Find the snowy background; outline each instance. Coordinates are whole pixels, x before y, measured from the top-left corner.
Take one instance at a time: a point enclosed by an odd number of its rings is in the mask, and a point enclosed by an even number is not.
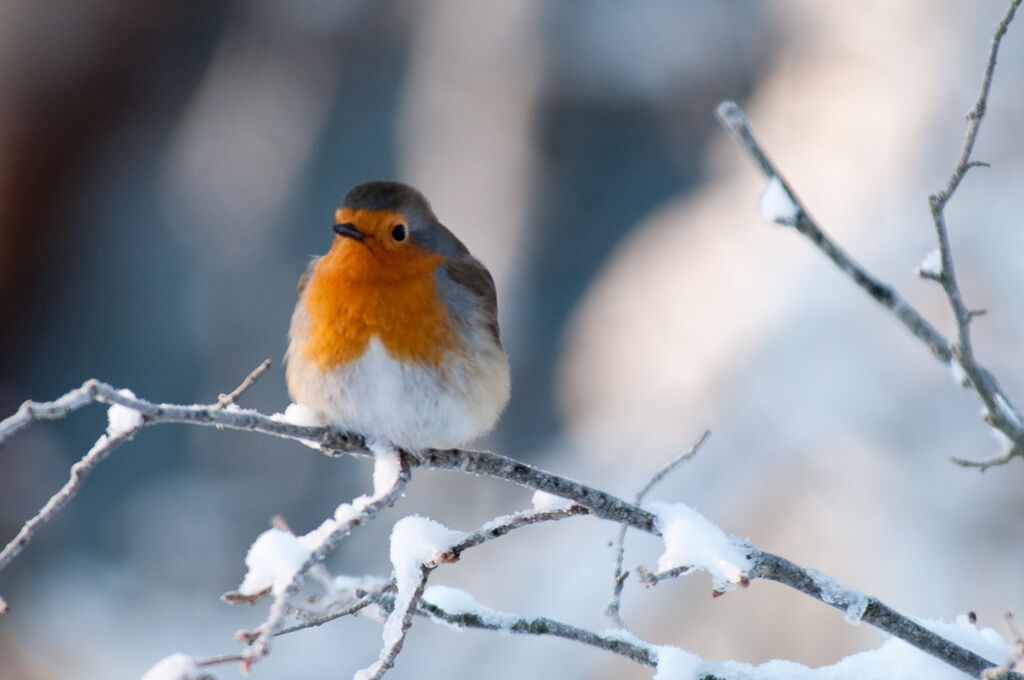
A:
[[[0,11],[0,414],[12,413],[25,398],[49,399],[93,376],[157,401],[210,402],[269,355],[276,365],[242,401],[269,413],[287,405],[280,362],[297,279],[309,257],[328,248],[332,211],[349,185],[390,176],[421,187],[439,215],[489,267],[497,278],[503,334],[513,367],[513,400],[500,427],[484,446],[628,497],[656,467],[711,428],[704,450],[652,494],[661,501],[685,501],[726,530],[870,593],[904,613],[949,621],[969,609],[1000,632],[1005,608],[1024,610],[1024,464],[979,473],[951,466],[949,456],[984,459],[998,447],[978,417],[978,404],[918,342],[793,232],[762,222],[757,205],[764,183],[712,117],[720,99],[737,99],[787,179],[829,233],[946,332],[952,327],[938,287],[913,273],[934,244],[925,197],[943,186],[955,160],[1002,1],[815,2],[458,0],[193,2],[141,7],[127,0],[8,0]],[[216,598],[242,581],[245,551],[276,513],[302,533],[371,485],[367,462],[327,459],[274,438],[167,425],[148,429],[94,473],[84,491],[0,579],[12,612],[0,619],[0,679],[134,678],[172,651],[209,656],[238,650],[231,634],[262,621],[266,607],[226,606]],[[1006,37],[975,157],[994,167],[971,172],[946,212],[967,303],[990,310],[974,324],[978,354],[1020,404],[1024,398],[1024,96],[1024,17]],[[677,645],[709,659],[757,662],[778,658],[819,666],[882,643],[884,636],[784,587],[762,582],[712,601],[706,573],[647,589],[627,584],[623,617],[650,642]],[[486,606],[600,629],[611,584],[613,527],[587,517],[518,531],[438,570],[430,582],[465,588]],[[453,630],[417,621],[391,678],[649,678],[652,672],[603,652],[562,641]],[[389,527],[402,516],[417,512],[463,531],[530,503],[530,491],[453,473],[416,473],[406,500],[348,539],[329,565],[338,572],[387,574]],[[5,541],[66,479],[67,469],[106,427],[98,406],[59,423],[33,426],[0,449],[0,540]],[[360,617],[280,639],[252,677],[343,678],[376,659],[381,626]],[[625,564],[656,564],[661,542],[630,534]]]

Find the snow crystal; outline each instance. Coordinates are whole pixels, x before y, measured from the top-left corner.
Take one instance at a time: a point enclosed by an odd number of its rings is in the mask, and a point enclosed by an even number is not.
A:
[[[657,648],[658,665],[653,680],[695,680],[698,676],[698,670],[702,660],[699,656],[677,647],[666,645]]]
[[[714,588],[719,591],[730,589],[744,580],[744,575],[752,566],[742,547],[715,525],[691,508],[681,503],[665,503],[655,502],[647,504],[645,508],[657,515],[657,527],[662,534],[665,550],[659,559],[657,566],[658,571],[665,571],[684,566],[689,566],[706,570],[711,574]]]
[[[539,490],[533,494],[532,503],[534,510],[541,512],[564,510],[568,509],[573,505],[573,501]]]
[[[916,270],[919,276],[941,277],[942,273],[942,265],[941,254],[938,248],[929,252],[924,258]]]
[[[832,665],[813,669],[790,661],[773,660],[757,666],[731,661],[722,663],[707,662],[700,668],[703,672],[739,680],[858,680],[865,678],[885,678],[889,680],[917,680],[922,677],[931,680],[963,680],[969,676],[899,639],[891,638],[878,648],[850,655]],[[959,617],[956,623],[917,620],[921,625],[967,649],[980,655],[997,664],[1004,663],[1008,657],[1005,641],[992,629],[979,629],[964,617]]]
[[[284,413],[274,413],[270,418],[275,421],[305,427],[321,427],[326,424],[322,413],[314,409],[294,403],[289,404]]]
[[[495,626],[501,629],[507,629],[518,619],[515,615],[486,606],[480,603],[468,592],[458,588],[441,585],[431,585],[424,591],[423,600],[440,608],[449,614],[456,615],[466,614],[475,616],[488,625]],[[453,627],[462,630],[458,625]]]
[[[299,538],[288,532],[277,528],[272,528],[262,533],[251,546],[245,559],[248,570],[238,591],[244,595],[254,595],[270,587],[276,596],[286,589],[298,571],[311,555],[311,549]]]
[[[794,201],[778,176],[773,176],[761,197],[760,206],[761,216],[767,221],[782,225],[791,226],[796,224],[800,209]]]
[[[108,436],[112,437],[130,432],[143,426],[144,422],[143,415],[135,409],[118,404],[112,404],[107,411],[108,423],[107,431]],[[131,390],[125,389],[121,389],[117,393],[129,398],[135,399],[136,395]]]
[[[162,659],[153,666],[142,676],[141,680],[192,680],[198,676],[199,672],[194,660],[190,657],[181,653],[177,653]]]
[[[869,598],[861,592],[847,586],[838,579],[824,574],[811,568],[803,569],[811,578],[820,591],[822,601],[830,605],[844,609],[846,613],[845,617],[848,622],[855,625],[860,622],[869,604]]]

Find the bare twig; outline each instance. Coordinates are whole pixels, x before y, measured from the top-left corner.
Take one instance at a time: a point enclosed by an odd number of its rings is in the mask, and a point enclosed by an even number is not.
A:
[[[1014,457],[1021,456],[1021,449],[1016,446],[1011,446],[1004,454],[982,461],[975,461],[951,456],[950,461],[955,464],[967,468],[975,468],[984,473],[988,468],[1003,465],[1009,463]]]
[[[71,467],[69,479],[59,491],[51,497],[43,507],[23,525],[15,537],[0,552],[0,571],[7,567],[33,539],[37,531],[63,509],[82,487],[89,474],[115,450],[120,446],[133,438],[143,426],[140,422],[138,426],[109,436],[105,434],[101,436],[90,450],[77,462]],[[7,610],[6,604],[0,598],[0,614]]]
[[[218,411],[232,404],[236,403],[238,398],[256,382],[271,366],[271,359],[267,358],[249,374],[237,388],[228,394],[223,394],[219,395],[218,401],[213,410]]]
[[[609,616],[617,626],[623,628],[627,627],[621,616],[621,596],[628,573],[623,571],[624,547],[627,525],[621,524],[615,543],[615,555],[612,597],[605,608],[605,614]],[[679,465],[695,456],[699,449],[710,435],[710,430],[705,430],[700,437],[688,450],[681,452],[665,464],[650,477],[634,498],[634,503],[640,506],[648,493],[673,470]]]
[[[691,568],[687,566],[680,566],[661,571],[652,572],[641,565],[637,567],[638,577],[641,583],[646,587],[651,587],[656,585],[662,581],[672,579],[689,572]]]
[[[749,121],[736,103],[727,100],[719,105],[716,113],[721,123],[748,155],[767,180],[778,179],[793,202],[799,209],[794,226],[798,232],[807,238],[872,298],[895,315],[912,334],[926,344],[940,361],[947,364],[953,359],[948,340],[943,336],[889,285],[880,281],[858,263],[825,234],[793,190],[769,159],[754,136]]]
[[[1011,443],[1007,451],[997,457],[978,463],[955,459],[956,464],[982,469],[1003,464],[1018,456],[1024,457],[1024,419],[990,372],[977,361],[972,348],[969,325],[972,319],[982,312],[966,307],[956,277],[943,210],[970,168],[982,164],[970,159],[985,109],[1000,43],[1022,0],[1012,0],[994,34],[977,101],[968,115],[968,128],[958,160],[945,187],[928,199],[939,246],[941,271],[921,271],[921,276],[937,281],[942,285],[954,315],[957,331],[955,341],[951,342],[937,331],[892,288],[876,279],[826,236],[766,155],[754,136],[747,118],[735,103],[726,101],[719,105],[717,114],[723,125],[743,148],[768,180],[778,179],[798,210],[794,227],[808,238],[873,298],[888,309],[945,364],[955,362],[960,365],[985,408],[984,421],[1005,435]]]
[[[942,287],[954,316],[956,328],[956,339],[951,348],[954,360],[959,363],[973,388],[984,405],[986,422],[1007,436],[1013,442],[1005,454],[979,463],[953,459],[956,463],[966,467],[976,467],[983,471],[993,466],[1004,464],[1024,452],[1024,419],[998,384],[994,376],[976,360],[971,340],[970,323],[980,313],[967,307],[957,280],[944,212],[945,208],[969,170],[974,166],[985,165],[970,159],[987,106],[988,97],[1001,41],[1022,0],[1013,0],[995,29],[977,100],[967,116],[968,124],[961,150],[952,172],[944,188],[929,197],[929,206],[938,243],[942,269],[936,280]]]
[[[599,633],[545,617],[517,617],[512,620],[499,622],[487,619],[474,612],[448,612],[434,604],[424,601],[419,604],[419,613],[423,614],[444,622],[466,628],[476,628],[511,633],[533,635],[548,635],[578,642],[618,654],[646,666],[653,667],[657,666],[657,657],[650,645],[636,638],[616,632],[608,633]]]

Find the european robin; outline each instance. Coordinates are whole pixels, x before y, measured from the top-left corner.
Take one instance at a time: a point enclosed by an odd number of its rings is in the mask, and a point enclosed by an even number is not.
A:
[[[489,272],[437,218],[423,195],[408,185],[389,181],[371,181],[348,190],[335,214],[331,250],[313,261],[299,280],[297,304],[291,321],[285,371],[292,401],[320,412],[331,426],[377,438],[411,451],[458,447],[492,429],[510,395],[509,363],[500,342],[495,284]]]

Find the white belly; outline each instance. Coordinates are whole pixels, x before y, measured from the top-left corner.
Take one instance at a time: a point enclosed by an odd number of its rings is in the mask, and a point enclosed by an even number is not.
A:
[[[504,353],[492,343],[469,343],[477,346],[465,355],[448,353],[441,372],[393,359],[375,337],[361,358],[339,368],[324,372],[301,356],[300,347],[289,347],[287,373],[289,391],[295,402],[322,412],[330,424],[338,428],[390,441],[397,446],[411,450],[457,447],[491,430],[507,401],[509,393],[509,368]]]

